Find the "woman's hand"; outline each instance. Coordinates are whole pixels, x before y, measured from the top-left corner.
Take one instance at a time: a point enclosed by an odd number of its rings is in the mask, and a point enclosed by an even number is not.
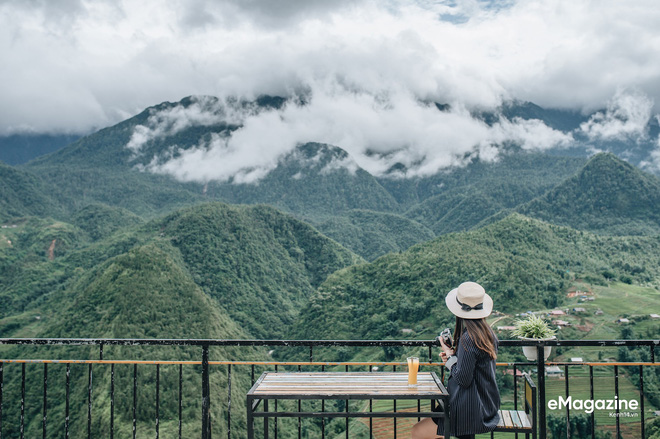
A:
[[[439,339],[443,352],[441,353],[440,354],[441,359],[446,362],[449,357],[453,355],[454,355],[455,351],[444,343],[444,341],[441,336]]]

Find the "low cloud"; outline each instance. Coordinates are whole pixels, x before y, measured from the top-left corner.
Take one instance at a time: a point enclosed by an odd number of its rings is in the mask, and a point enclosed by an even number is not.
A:
[[[222,122],[235,125],[241,124],[245,116],[252,109],[248,108],[241,108],[241,103],[234,100],[229,102],[222,101],[214,97],[204,96],[193,96],[189,105],[176,104],[164,110],[152,109],[146,124],[136,126],[129,142],[126,146],[138,155],[144,144],[151,140],[172,136],[192,126],[211,126]]]
[[[439,111],[434,104],[422,102],[406,90],[385,90],[380,93],[357,91],[336,83],[314,84],[305,104],[290,102],[280,109],[245,112],[235,118],[242,120],[241,127],[228,136],[213,135],[211,140],[186,150],[173,149],[165,156],[156,156],[144,169],[152,172],[169,174],[183,181],[204,181],[214,180],[247,183],[258,181],[275,168],[280,160],[302,143],[317,142],[339,146],[350,154],[351,160],[333,163],[333,167],[343,166],[347,168],[358,166],[377,176],[387,175],[395,165],[406,172],[395,175],[409,177],[431,175],[444,168],[463,164],[470,159],[496,160],[502,144],[515,143],[525,149],[539,150],[570,145],[573,140],[571,135],[552,129],[539,120],[502,119],[490,126],[459,103],[453,103],[448,111]],[[181,128],[194,125],[198,119],[209,125],[221,121],[222,113],[206,112],[202,118],[197,107],[169,109],[164,117],[154,113],[149,121],[168,121],[164,126]],[[165,137],[172,129],[138,126],[128,147],[135,150],[135,144],[147,141],[157,136]]]
[[[648,124],[652,116],[653,102],[650,98],[638,91],[619,90],[609,102],[605,112],[597,112],[586,122],[580,126],[580,130],[592,140],[640,140],[646,137]]]
[[[401,0],[282,1],[254,0],[145,0],[137,2],[124,0],[0,0],[0,55],[6,68],[0,71],[0,134],[19,132],[87,131],[116,123],[152,105],[193,95],[256,97],[261,94],[291,96],[322,83],[340,82],[345,88],[372,95],[406,93],[422,101],[451,102],[470,110],[493,109],[507,99],[528,100],[544,107],[576,109],[587,112],[602,108],[619,87],[637,89],[657,103],[660,98],[659,11],[654,0],[623,2],[616,0],[589,1],[533,0],[500,2]],[[605,115],[585,128],[591,135],[611,135],[601,125],[609,121]]]

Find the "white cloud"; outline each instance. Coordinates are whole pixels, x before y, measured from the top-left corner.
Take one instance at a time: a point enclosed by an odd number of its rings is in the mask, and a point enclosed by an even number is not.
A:
[[[504,119],[499,121],[494,127],[493,131],[494,137],[492,141],[498,143],[503,143],[508,141],[518,143],[524,150],[544,150],[552,148],[571,146],[574,141],[572,134],[554,130],[538,119],[525,120],[521,118],[515,118],[511,121]]]
[[[137,125],[134,129],[131,139],[126,146],[137,154],[145,143],[150,140],[174,135],[191,126],[211,126],[223,122],[236,125],[242,123],[245,114],[250,112],[253,108],[240,108],[240,102],[222,101],[216,98],[207,96],[196,96],[191,98],[191,104],[187,106],[177,104],[163,110],[152,109],[146,125]]]
[[[632,92],[620,89],[608,103],[606,112],[597,112],[586,122],[580,125],[580,130],[592,140],[611,140],[642,139],[646,136],[647,126],[650,120],[653,106],[653,101],[640,92]]]
[[[469,1],[342,0],[338,2],[287,0],[283,2],[223,0],[142,0],[71,0],[56,2],[41,0],[0,1],[0,55],[6,68],[0,70],[0,133],[32,129],[38,131],[83,131],[113,123],[164,100],[176,101],[187,95],[242,96],[249,98],[263,93],[289,95],[318,83],[337,81],[354,90],[373,94],[402,90],[420,99],[457,103],[467,108],[494,108],[505,98],[528,100],[543,106],[597,110],[621,87],[636,89],[660,103],[660,10],[654,0],[623,2],[616,0],[590,1],[532,0],[491,3]]]
[[[384,175],[396,164],[404,165],[408,176],[430,175],[443,168],[464,163],[466,156],[492,160],[497,158],[500,144],[513,141],[526,149],[543,149],[568,145],[572,140],[571,136],[549,128],[540,121],[516,119],[510,121],[503,118],[492,126],[475,117],[463,106],[456,102],[449,111],[441,112],[432,104],[424,104],[406,90],[390,90],[377,94],[355,91],[339,83],[314,83],[306,105],[288,103],[282,109],[244,114],[242,126],[229,137],[214,136],[210,142],[189,150],[179,152],[175,157],[156,157],[146,169],[153,172],[170,174],[184,181],[232,180],[236,182],[252,182],[261,178],[277,166],[278,161],[301,143],[317,142],[340,146],[350,154],[351,160],[332,163],[332,167],[342,166],[354,170],[357,165],[375,175]],[[194,123],[195,117],[182,116],[187,110],[168,111],[168,115],[177,114],[177,127]],[[145,128],[138,127],[133,137],[143,140]],[[157,129],[149,131],[149,135],[166,135]],[[154,114],[154,120],[166,119]]]

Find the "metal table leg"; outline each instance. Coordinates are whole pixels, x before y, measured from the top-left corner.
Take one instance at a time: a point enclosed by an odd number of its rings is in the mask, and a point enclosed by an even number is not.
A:
[[[247,396],[246,404],[247,412],[247,435],[248,439],[254,439],[254,425],[253,410],[252,406],[253,402],[252,398],[249,396]]]

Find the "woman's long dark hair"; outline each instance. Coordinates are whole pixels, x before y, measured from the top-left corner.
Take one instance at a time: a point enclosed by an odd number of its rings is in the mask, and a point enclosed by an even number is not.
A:
[[[458,346],[461,335],[465,328],[476,347],[485,352],[494,360],[497,358],[497,353],[495,347],[495,341],[497,338],[491,327],[487,323],[485,319],[464,319],[456,316],[456,321],[454,333],[454,346]]]

